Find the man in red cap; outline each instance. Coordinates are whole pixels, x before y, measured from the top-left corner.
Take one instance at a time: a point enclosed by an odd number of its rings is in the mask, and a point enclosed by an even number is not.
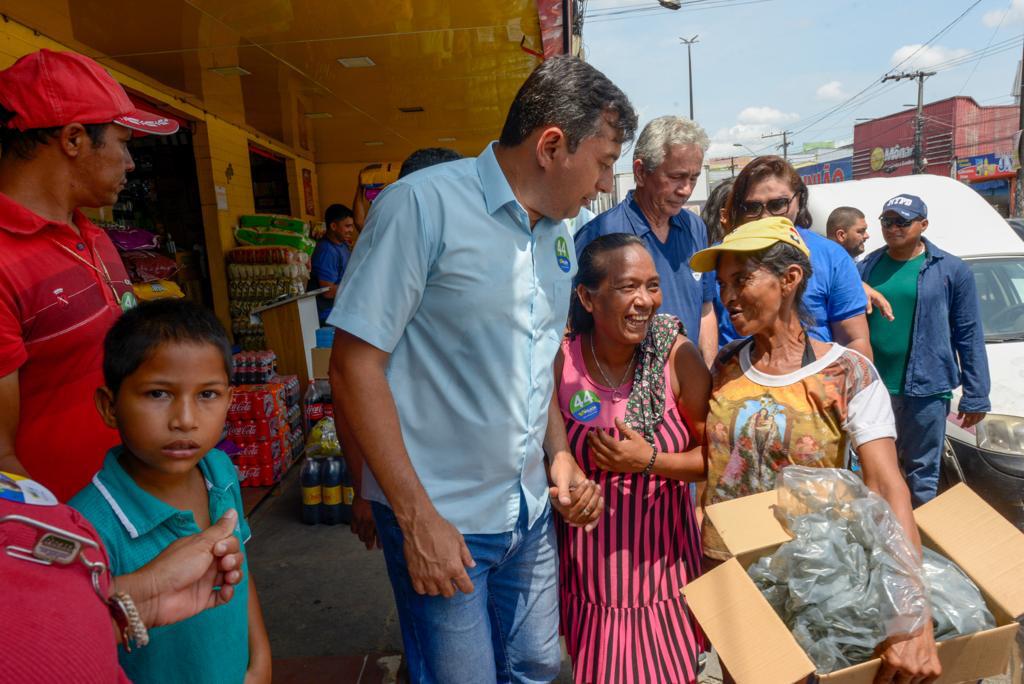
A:
[[[0,74],[0,470],[28,474],[66,501],[88,482],[119,435],[104,425],[92,403],[95,389],[103,384],[101,368],[102,340],[119,314],[136,303],[131,284],[111,240],[78,210],[114,204],[134,166],[127,145],[134,133],[172,134],[178,129],[178,122],[136,109],[124,90],[99,64],[79,54],[42,50],[23,57]]]

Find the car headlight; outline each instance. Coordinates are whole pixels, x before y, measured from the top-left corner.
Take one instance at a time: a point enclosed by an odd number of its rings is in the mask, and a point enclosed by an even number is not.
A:
[[[1024,457],[1024,418],[1015,416],[989,414],[976,427],[977,447],[995,452]]]

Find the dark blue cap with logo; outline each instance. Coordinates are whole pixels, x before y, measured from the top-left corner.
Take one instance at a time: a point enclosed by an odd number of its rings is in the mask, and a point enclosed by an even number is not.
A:
[[[908,194],[901,194],[887,201],[884,205],[882,210],[883,214],[889,211],[895,212],[905,219],[910,220],[918,218],[927,218],[927,207],[924,201],[917,196]]]

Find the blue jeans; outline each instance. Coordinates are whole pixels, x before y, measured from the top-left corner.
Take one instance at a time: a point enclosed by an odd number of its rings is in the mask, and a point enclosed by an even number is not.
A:
[[[477,566],[466,569],[475,589],[470,595],[458,592],[451,598],[418,595],[411,585],[403,550],[403,535],[391,508],[373,502],[373,511],[397,605],[411,684],[461,684],[465,682],[551,682],[560,671],[561,652],[558,639],[557,549],[550,507],[528,530],[526,506],[522,505],[515,530],[499,534],[468,534],[463,537]]]
[[[936,497],[946,429],[946,421],[951,401],[941,396],[917,397],[902,395],[891,395],[897,433],[896,445],[900,464],[906,478],[914,508],[926,503]]]

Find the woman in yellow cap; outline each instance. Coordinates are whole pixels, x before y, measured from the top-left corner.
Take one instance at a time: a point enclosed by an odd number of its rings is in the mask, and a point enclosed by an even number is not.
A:
[[[740,337],[722,349],[712,369],[712,392],[706,424],[707,484],[702,496],[702,506],[774,489],[778,471],[789,465],[842,468],[850,444],[859,457],[866,485],[887,500],[916,549],[921,545],[913,517],[909,492],[900,472],[896,456],[894,419],[887,391],[872,363],[860,353],[835,343],[820,342],[810,336],[802,298],[812,272],[810,252],[802,236],[787,217],[775,216],[746,223],[728,234],[720,244],[696,253],[689,264],[696,273],[716,270],[723,306]],[[930,628],[916,637],[894,644],[883,653],[883,661],[895,671],[921,678],[905,681],[929,681],[941,671]],[[704,555],[713,563],[730,557],[716,530],[705,517],[702,531]]]

